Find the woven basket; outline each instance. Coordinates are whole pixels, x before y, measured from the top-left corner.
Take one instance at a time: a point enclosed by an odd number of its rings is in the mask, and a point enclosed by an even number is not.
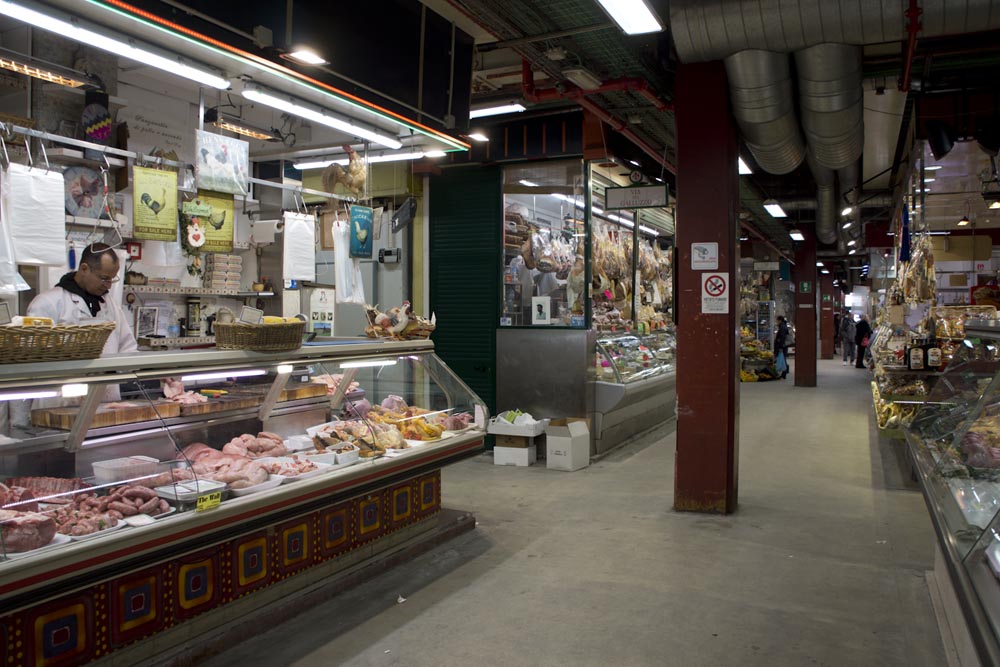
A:
[[[295,350],[301,347],[305,324],[302,320],[296,322],[262,325],[239,323],[224,324],[216,322],[214,326],[216,347],[223,349],[237,349],[257,351],[286,351]]]
[[[106,322],[100,324],[80,325],[34,326],[8,326],[0,327],[0,363],[15,363],[80,359],[90,359],[99,357],[108,338],[116,326],[115,322]]]

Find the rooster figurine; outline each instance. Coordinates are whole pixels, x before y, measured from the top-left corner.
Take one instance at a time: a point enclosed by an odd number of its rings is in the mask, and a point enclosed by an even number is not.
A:
[[[227,211],[223,210],[220,214],[212,213],[208,218],[208,223],[216,230],[221,230],[225,223],[226,215]]]
[[[331,164],[322,172],[322,179],[324,190],[332,193],[338,183],[343,185],[346,189],[358,198],[364,193],[366,180],[366,166],[356,151],[348,145],[343,146],[348,155],[349,161],[346,169],[339,164]]]
[[[409,322],[412,311],[410,301],[404,301],[399,307],[395,307],[384,313],[380,313],[375,317],[374,324],[379,327],[395,335],[401,334],[405,329]]]

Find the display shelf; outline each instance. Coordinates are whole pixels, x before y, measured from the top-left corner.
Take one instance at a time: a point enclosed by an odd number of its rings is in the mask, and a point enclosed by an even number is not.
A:
[[[99,219],[80,217],[67,214],[65,220],[67,225],[85,227],[91,228],[95,227],[105,229],[109,229],[115,226],[113,222],[109,219]],[[127,224],[128,220],[126,214],[119,213],[116,218],[119,225]]]
[[[264,296],[273,296],[274,292],[249,292],[236,289],[217,290],[212,288],[175,286],[166,287],[143,285],[124,285],[123,288],[126,293],[189,296],[247,297]]]
[[[48,149],[46,153],[50,161],[65,164],[76,164],[94,167],[92,166],[103,164],[105,158],[112,168],[121,168],[127,166],[127,161],[121,158],[105,156],[100,159],[94,159],[83,156],[85,151],[62,147]]]

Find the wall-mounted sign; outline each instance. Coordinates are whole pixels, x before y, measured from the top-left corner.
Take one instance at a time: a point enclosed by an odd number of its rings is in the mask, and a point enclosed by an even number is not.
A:
[[[133,167],[133,209],[134,235],[136,239],[145,240],[176,241],[178,231],[177,176],[175,172],[138,167]]]
[[[634,186],[607,188],[605,192],[606,201],[605,210],[647,208],[659,208],[668,206],[668,196],[666,184],[658,184],[656,185]]]
[[[780,262],[776,261],[759,261],[754,263],[754,271],[763,272],[772,271],[776,271],[780,270]]]
[[[700,242],[691,244],[691,267],[693,271],[714,270],[718,269],[718,242]]]
[[[800,281],[799,292],[802,293],[812,293],[812,281]]]
[[[702,273],[702,314],[729,314],[729,273]]]

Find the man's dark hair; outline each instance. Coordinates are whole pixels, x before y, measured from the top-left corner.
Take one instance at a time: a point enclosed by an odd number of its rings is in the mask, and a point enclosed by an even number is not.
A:
[[[110,256],[113,262],[117,264],[119,260],[113,249],[108,244],[101,242],[96,242],[85,247],[80,258],[80,264],[87,263],[92,269],[100,266],[102,260],[102,256]]]

